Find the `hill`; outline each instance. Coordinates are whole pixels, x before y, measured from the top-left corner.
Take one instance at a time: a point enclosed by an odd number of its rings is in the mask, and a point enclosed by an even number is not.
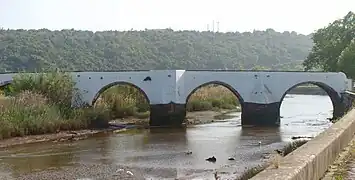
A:
[[[105,70],[142,69],[250,69],[256,66],[260,68],[285,69],[300,68],[301,60],[305,59],[313,45],[310,36],[303,35],[292,32],[276,32],[270,28],[265,31],[222,33],[187,31],[174,31],[170,29],[137,31],[110,31],[96,32],[71,30],[51,31],[46,29],[34,30],[1,30],[0,31],[0,72],[22,70],[33,71],[50,68],[59,68],[65,70],[90,70],[101,71]]]

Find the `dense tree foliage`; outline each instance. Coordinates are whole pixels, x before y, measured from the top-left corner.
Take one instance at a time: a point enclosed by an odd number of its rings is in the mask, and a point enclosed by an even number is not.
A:
[[[302,60],[304,60],[312,47],[311,37],[291,32],[278,33],[271,29],[264,31],[225,33],[186,31],[174,31],[170,29],[137,31],[127,31],[123,32],[113,31],[96,32],[71,30],[51,31],[46,29],[34,30],[4,30],[0,31],[0,71],[37,71],[50,68],[59,68],[63,70],[91,70],[100,71],[104,70],[143,69],[251,69],[255,66],[270,69],[283,69],[301,68]]]
[[[326,27],[319,29],[313,36],[314,45],[310,53],[306,59],[303,64],[305,66],[306,70],[310,70],[314,68],[320,68],[326,71],[341,71],[346,73],[348,77],[355,78],[355,15],[353,12],[349,12],[344,18],[334,21]]]

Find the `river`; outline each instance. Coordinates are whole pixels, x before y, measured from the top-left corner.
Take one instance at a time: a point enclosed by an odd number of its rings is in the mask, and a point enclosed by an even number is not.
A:
[[[237,118],[228,119],[227,121],[193,126],[185,129],[167,129],[135,130],[117,134],[103,134],[84,140],[71,142],[53,143],[46,143],[20,146],[0,151],[0,179],[21,179],[25,180],[34,179],[108,179],[172,179],[186,177],[186,179],[213,179],[212,172],[216,169],[225,174],[231,173],[240,174],[248,167],[254,166],[260,163],[262,159],[262,155],[281,147],[291,140],[291,136],[315,136],[332,124],[326,119],[332,116],[332,105],[329,96],[297,95],[288,95],[284,100],[281,107],[281,128],[241,128],[240,113]],[[205,159],[214,155],[218,160],[214,163],[205,161]],[[130,170],[134,175],[127,174],[125,170]],[[233,161],[228,160],[229,157],[235,157]],[[189,150],[193,154],[185,154]]]

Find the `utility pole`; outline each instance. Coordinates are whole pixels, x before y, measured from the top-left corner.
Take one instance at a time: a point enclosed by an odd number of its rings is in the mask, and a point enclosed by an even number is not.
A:
[[[213,19],[212,26],[212,30],[214,33],[215,30],[214,28],[215,24]]]
[[[217,32],[219,32],[219,21],[217,21]]]

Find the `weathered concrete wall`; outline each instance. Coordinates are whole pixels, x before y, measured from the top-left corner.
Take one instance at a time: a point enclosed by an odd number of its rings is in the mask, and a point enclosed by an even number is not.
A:
[[[88,104],[91,105],[100,94],[105,90],[110,87],[114,85],[121,84],[129,84],[134,86],[141,90],[145,94],[147,99],[150,104],[167,104],[175,99],[175,89],[176,80],[175,76],[176,72],[175,70],[161,70],[157,71],[138,71],[116,72],[73,72],[72,75],[76,84],[76,88],[80,91],[81,95],[81,99]]]
[[[270,167],[253,177],[252,180],[317,180],[322,177],[328,168],[333,162],[342,149],[346,147],[353,137],[355,132],[355,109],[353,109],[335,124],[334,124],[328,129],[307,143],[280,160],[278,169],[273,166]]]
[[[177,83],[178,90],[180,95],[176,99],[176,103],[186,103],[189,96],[196,88],[209,83],[219,83],[226,86],[234,92],[239,95],[240,100],[244,102],[260,104],[269,104],[281,102],[286,92],[298,86],[310,83],[320,86],[324,89],[328,89],[337,93],[340,98],[340,93],[345,91],[348,87],[348,79],[344,73],[307,72],[267,72],[259,71],[261,72],[252,71],[248,72],[242,71],[185,71]]]
[[[101,91],[112,85],[123,83],[131,84],[142,90],[148,97],[150,104],[167,104],[171,102],[178,104],[184,104],[187,102],[189,95],[202,85],[215,82],[220,83],[230,88],[244,102],[260,104],[269,104],[281,102],[284,96],[287,91],[305,83],[311,83],[323,86],[323,88],[330,88],[332,91],[337,92],[339,97],[342,92],[349,89],[349,81],[343,72],[279,72],[257,71],[196,71],[174,70],[152,70],[150,71],[131,71],[109,72],[73,72],[71,73],[76,84],[76,88],[80,91],[82,100],[89,104],[96,98]],[[12,78],[16,73],[11,74],[0,74],[0,85],[12,80]]]

